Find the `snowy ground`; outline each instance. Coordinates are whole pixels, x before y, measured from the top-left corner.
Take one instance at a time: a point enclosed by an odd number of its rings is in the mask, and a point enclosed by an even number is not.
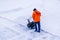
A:
[[[47,33],[43,31],[41,31],[41,33],[34,32],[34,30],[28,30],[27,27],[23,26],[24,25],[18,24],[17,23],[10,21],[12,20],[8,20],[4,18],[0,17],[0,24],[1,22],[0,27],[1,25],[0,30],[0,40],[60,40],[60,38],[51,34]]]
[[[60,1],[58,0],[37,0],[39,1],[35,0],[21,0],[23,1],[19,0],[4,0],[0,1],[0,40],[60,40],[60,30],[59,32],[60,28],[59,25],[60,27],[60,18],[59,20],[60,16],[59,17],[60,10],[59,12],[60,6]],[[31,16],[33,8],[36,8],[42,12],[41,24],[41,28],[45,31],[41,31],[41,33],[34,32],[34,30],[28,30],[27,25],[26,27],[27,21],[27,19],[32,17]]]

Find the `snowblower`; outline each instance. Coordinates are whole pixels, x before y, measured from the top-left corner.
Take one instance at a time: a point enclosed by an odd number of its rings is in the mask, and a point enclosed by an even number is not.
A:
[[[29,19],[27,19],[28,22],[27,27],[30,29],[34,29],[35,23],[32,21],[31,23]]]

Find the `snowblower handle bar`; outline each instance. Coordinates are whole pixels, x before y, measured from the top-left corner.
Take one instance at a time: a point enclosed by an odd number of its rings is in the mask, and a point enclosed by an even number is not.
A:
[[[28,23],[30,23],[30,21],[31,20],[27,19]]]

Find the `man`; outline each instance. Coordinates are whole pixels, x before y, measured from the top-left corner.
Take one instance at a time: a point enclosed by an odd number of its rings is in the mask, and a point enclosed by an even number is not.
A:
[[[35,24],[35,30],[36,32],[40,32],[40,25],[41,13],[35,8],[34,7],[32,17]]]

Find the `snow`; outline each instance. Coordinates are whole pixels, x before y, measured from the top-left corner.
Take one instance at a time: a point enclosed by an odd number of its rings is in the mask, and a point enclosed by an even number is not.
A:
[[[59,20],[60,16],[59,13],[60,15],[60,9],[59,11],[60,7],[60,1],[58,0],[0,0],[0,40],[60,40],[60,30],[59,32],[60,28],[60,18]],[[33,30],[29,30],[26,25],[27,25],[27,20],[29,17],[31,21],[32,18],[31,17],[33,8],[37,8],[40,12],[41,11],[42,14],[41,19],[41,29],[45,30],[40,32],[42,33],[34,32],[34,28]]]
[[[60,8],[59,7],[60,7],[59,3],[60,4],[59,2],[60,2],[60,1],[57,1],[57,0],[46,0],[44,3],[46,4],[44,5],[44,12],[43,13],[44,13],[43,18],[42,18],[42,23],[45,23],[42,25],[46,31],[49,31],[51,33],[55,34],[56,35],[60,36],[59,28],[60,29],[59,25],[60,26],[60,19],[59,18],[60,17],[59,15],[60,15],[59,13],[60,13],[60,11],[59,10]],[[44,18],[44,20],[43,19]],[[45,28],[46,27],[46,29]],[[43,25],[44,25],[44,26]],[[44,26],[45,26],[45,27]]]

